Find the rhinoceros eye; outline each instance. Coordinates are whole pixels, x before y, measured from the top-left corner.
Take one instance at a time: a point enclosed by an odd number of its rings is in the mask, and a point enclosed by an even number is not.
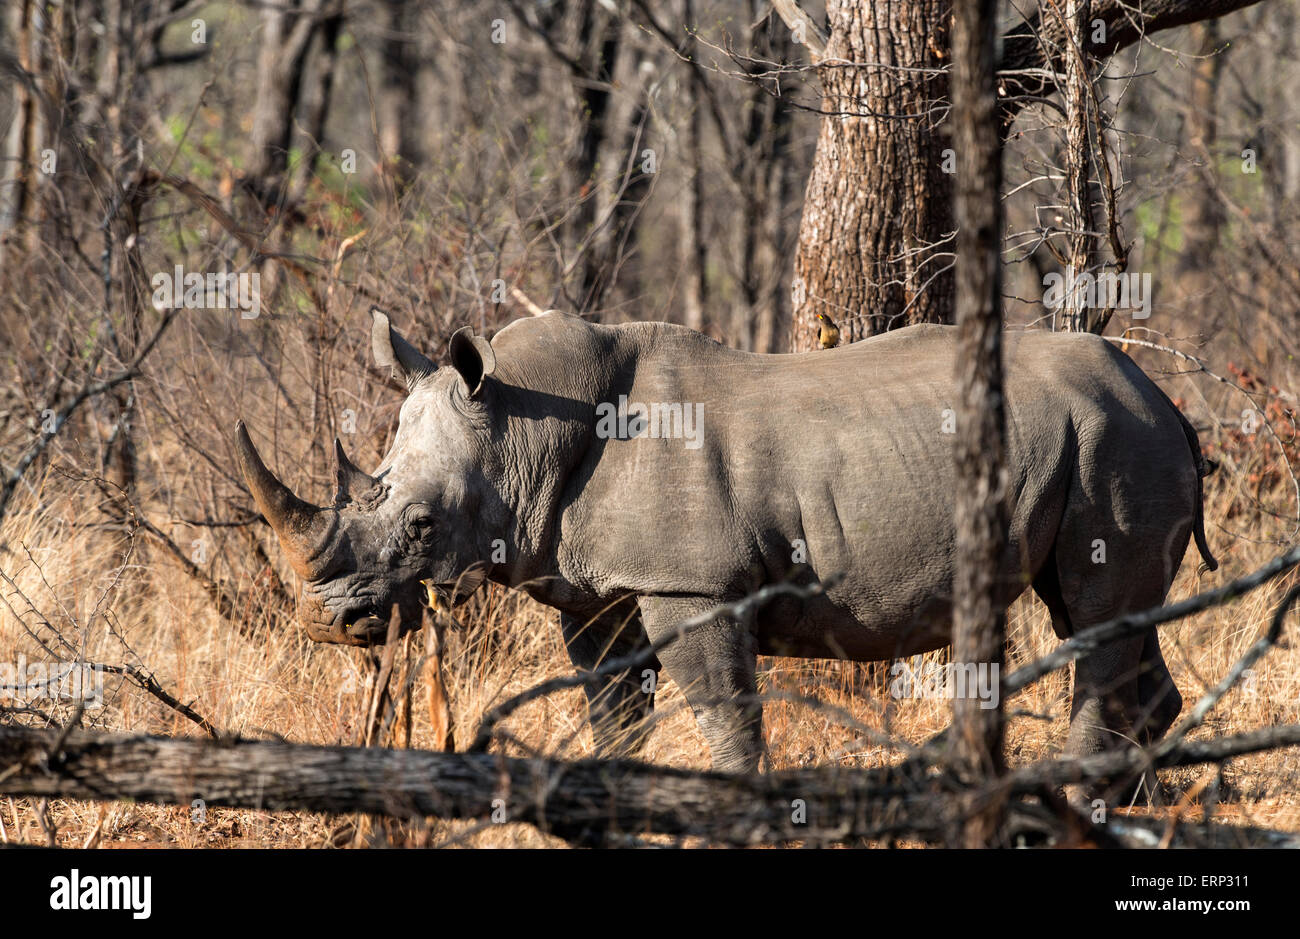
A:
[[[431,539],[435,530],[435,523],[431,513],[426,509],[420,508],[410,512],[405,520],[404,529],[407,537],[413,541],[425,542]]]

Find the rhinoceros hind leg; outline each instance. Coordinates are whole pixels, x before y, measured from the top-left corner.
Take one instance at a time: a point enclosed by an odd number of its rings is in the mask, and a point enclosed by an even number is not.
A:
[[[1146,745],[1160,738],[1175,720],[1183,703],[1161,654],[1158,633],[1154,630],[1116,642],[1076,661],[1068,753],[1080,755],[1132,744]],[[1147,591],[1133,590],[1131,580],[1121,602],[1102,612],[1092,611],[1084,615],[1068,614],[1069,625],[1075,633],[1127,612],[1138,612],[1162,604],[1167,590],[1162,583],[1153,583]],[[1105,589],[1105,585],[1095,585],[1097,591]]]
[[[1163,733],[1172,719],[1166,712],[1178,695],[1159,655],[1158,641],[1153,634],[1116,642],[1076,661],[1066,754],[1081,756],[1148,742]],[[1034,590],[1050,612],[1055,633],[1063,640],[1122,611],[1136,611],[1162,601],[1165,593],[1164,579],[1155,572],[1091,563],[1094,556],[1070,544],[1067,537],[1064,554],[1084,561],[1064,569],[1059,566],[1061,546],[1054,546],[1033,581]],[[1070,787],[1066,791],[1071,801],[1086,806],[1098,797],[1110,802],[1108,786]],[[1115,781],[1127,788],[1129,781]]]
[[[1142,712],[1138,730],[1144,735],[1144,743],[1148,744],[1159,740],[1172,725],[1181,711],[1183,700],[1168,670],[1162,654],[1157,631],[1152,629],[1145,638],[1142,652],[1141,671],[1139,678],[1139,696]]]
[[[1061,589],[1056,563],[1054,547],[1049,553],[1042,568],[1033,579],[1032,585],[1035,593],[1048,609],[1051,616],[1054,632],[1062,640],[1068,639],[1074,631]]]
[[[1149,743],[1161,737],[1176,717],[1182,703],[1160,653],[1158,635],[1152,630],[1144,634],[1116,641],[1076,661],[1066,754],[1078,756]],[[1064,584],[1059,597],[1045,598],[1059,635],[1065,626],[1071,635],[1128,612],[1138,612],[1162,604],[1167,593],[1166,565],[1150,551],[1137,544],[1118,544],[1110,563],[1094,565],[1084,551],[1069,552],[1080,560],[1072,571],[1058,566],[1058,580]],[[1114,780],[1108,796],[1128,799],[1137,785],[1155,802],[1160,798],[1155,779]],[[1054,603],[1063,603],[1064,613],[1059,622]],[[1103,793],[1103,787],[1093,787],[1089,797]]]

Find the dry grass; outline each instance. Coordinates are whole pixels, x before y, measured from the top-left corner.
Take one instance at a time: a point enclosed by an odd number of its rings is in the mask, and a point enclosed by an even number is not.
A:
[[[120,661],[127,646],[173,692],[225,731],[324,744],[351,743],[362,719],[367,663],[364,651],[308,644],[297,629],[264,627],[256,636],[244,636],[215,614],[206,596],[170,565],[123,566],[121,555],[129,539],[19,511],[5,527],[13,543],[26,546],[14,583],[42,610],[58,609],[69,623],[86,621],[95,604],[112,598],[114,608],[89,656]],[[535,682],[570,671],[555,613],[494,585],[468,606],[463,631],[449,633],[446,665],[458,740],[464,744],[487,708]],[[339,820],[320,815],[208,809],[201,821],[189,807],[59,802],[50,806],[59,844],[146,847],[320,846],[328,843]],[[890,698],[886,668],[764,658],[762,688],[814,696],[846,710],[863,723],[915,744],[942,729],[949,721],[948,701]],[[1165,656],[1188,705],[1223,674],[1263,629],[1285,586],[1279,582],[1229,605],[1165,628]],[[830,763],[875,767],[895,757],[805,704],[776,699],[766,709],[765,725],[773,766],[778,769]],[[1296,754],[1285,751],[1236,760],[1225,769],[1220,819],[1300,831]],[[1232,692],[1196,736],[1227,733],[1300,719],[1300,649],[1288,641],[1266,658],[1247,687]],[[592,753],[581,692],[570,691],[530,704],[504,724],[514,752],[536,751],[578,758]],[[1056,673],[1013,699],[1007,751],[1013,765],[1034,761],[1064,745],[1069,679]],[[705,769],[708,750],[676,686],[665,680],[657,700],[657,719],[644,757],[653,762]],[[131,686],[109,684],[107,708],[90,713],[96,727],[168,734],[197,734],[196,727]],[[396,840],[488,846],[559,845],[527,826],[435,822],[428,831],[388,825],[387,836]],[[1275,553],[1270,545],[1228,540],[1213,528],[1211,537],[1224,563],[1219,572],[1198,578],[1192,552],[1172,592],[1179,598],[1256,567]],[[1011,665],[1047,653],[1056,643],[1045,608],[1028,595],[1010,610]],[[23,800],[0,800],[0,817],[8,841],[45,842],[34,807]],[[0,661],[11,661],[22,651],[34,661],[33,644],[6,609],[0,622]],[[1194,789],[1208,770],[1194,768],[1166,773],[1163,779],[1175,797]],[[413,746],[432,746],[433,732],[425,708],[415,707]],[[114,578],[137,585],[130,593],[113,587]],[[1210,519],[1227,495],[1210,497]],[[67,498],[51,504],[75,504],[75,485]]]

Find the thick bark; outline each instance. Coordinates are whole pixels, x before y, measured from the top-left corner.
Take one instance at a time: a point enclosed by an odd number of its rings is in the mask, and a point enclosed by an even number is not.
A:
[[[822,69],[824,117],[806,193],[792,288],[792,350],[813,349],[815,314],[826,313],[839,324],[845,342],[911,323],[953,321],[952,243],[943,239],[952,233],[951,176],[944,172],[944,151],[950,146],[940,126],[946,95],[949,0],[915,0],[883,4],[852,0],[832,0],[828,7],[830,34]],[[859,65],[834,64],[839,59]]]
[[[1001,669],[1004,657],[1005,611],[998,603],[997,572],[1006,541],[1001,293],[1001,152],[995,84],[997,0],[969,0],[956,6],[953,31],[953,105],[957,171],[955,214],[958,222],[956,276],[958,328],[956,435],[956,545],[953,662],[957,668],[971,665]],[[953,698],[959,761],[980,794],[990,791],[987,782],[1006,771],[1002,751],[1003,725],[1001,699],[991,708],[972,694]],[[1003,810],[997,796],[972,799],[960,839],[965,847],[982,847],[996,843]]]

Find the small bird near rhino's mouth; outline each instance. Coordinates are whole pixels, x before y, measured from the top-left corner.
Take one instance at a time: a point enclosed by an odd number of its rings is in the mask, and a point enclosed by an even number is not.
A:
[[[346,626],[345,631],[350,638],[363,640],[372,643],[382,643],[387,637],[388,623],[375,615],[367,615]]]

